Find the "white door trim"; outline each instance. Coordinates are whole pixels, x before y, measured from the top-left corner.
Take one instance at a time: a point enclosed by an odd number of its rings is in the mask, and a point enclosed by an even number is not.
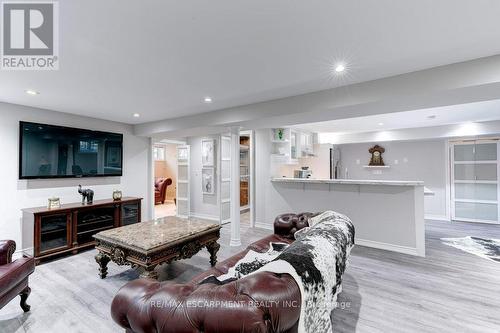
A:
[[[222,191],[224,184],[228,184],[230,188],[231,184],[232,176],[230,170],[229,171],[229,178],[223,178],[223,174],[225,173],[225,167],[227,167],[224,162],[229,162],[229,168],[231,167],[231,155],[230,147],[228,152],[226,152],[224,148],[225,141],[231,148],[231,137],[224,134],[220,134],[219,146],[220,158],[219,165],[219,188],[220,196],[219,194],[220,220],[220,224],[226,224],[231,221],[231,217],[224,218],[223,205],[227,204],[231,205],[231,191],[229,191],[229,197],[224,197]]]

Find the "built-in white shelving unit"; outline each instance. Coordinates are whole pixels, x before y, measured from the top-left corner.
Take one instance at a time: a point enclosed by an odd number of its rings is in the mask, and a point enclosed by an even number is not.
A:
[[[452,219],[461,221],[491,223],[499,224],[500,208],[499,202],[500,194],[499,182],[500,168],[500,146],[497,140],[478,140],[476,141],[453,142],[451,145],[451,174],[452,184],[451,188],[452,200]]]

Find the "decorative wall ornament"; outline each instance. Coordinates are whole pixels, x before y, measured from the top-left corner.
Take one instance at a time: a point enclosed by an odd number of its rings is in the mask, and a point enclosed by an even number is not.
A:
[[[202,193],[205,194],[213,194],[215,193],[214,188],[214,168],[202,168]]]
[[[202,155],[202,166],[205,167],[209,167],[207,166],[213,167],[214,165],[214,139],[204,139],[203,138],[201,147]]]
[[[93,203],[94,191],[90,189],[82,189],[82,185],[78,185],[78,194],[79,192],[82,196],[82,204],[85,204],[85,200],[87,204],[91,204]]]
[[[376,145],[369,149],[369,153],[371,154],[371,158],[369,164],[369,166],[383,166],[385,165],[383,160],[382,155],[385,151],[385,149],[378,145]]]

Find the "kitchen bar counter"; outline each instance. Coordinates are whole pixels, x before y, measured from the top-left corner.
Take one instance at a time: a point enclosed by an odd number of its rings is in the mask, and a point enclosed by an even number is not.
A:
[[[378,185],[401,186],[423,186],[425,182],[421,181],[404,181],[382,180],[365,180],[343,179],[324,179],[306,178],[302,178],[276,177],[271,180],[272,182],[291,183],[299,183],[322,184],[337,184],[360,185]]]
[[[333,210],[347,215],[354,223],[356,230],[356,244],[376,248],[425,257],[424,193],[424,182],[418,181],[367,180],[343,179],[306,179],[278,177],[271,179],[272,188],[266,195],[264,211],[265,217],[258,216],[258,220],[270,220],[279,214],[289,212],[300,212],[304,211],[317,212],[328,210]]]

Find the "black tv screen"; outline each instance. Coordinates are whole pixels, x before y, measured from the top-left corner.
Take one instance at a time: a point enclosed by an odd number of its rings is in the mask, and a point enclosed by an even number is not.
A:
[[[20,121],[19,179],[51,178],[91,177],[108,176],[121,176],[123,161],[123,134],[96,131]]]

